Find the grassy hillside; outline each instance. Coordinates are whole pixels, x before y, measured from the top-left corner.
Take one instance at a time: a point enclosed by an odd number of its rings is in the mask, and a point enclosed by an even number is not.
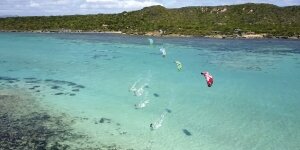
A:
[[[79,15],[67,16],[35,17],[22,17],[0,18],[0,30],[16,30],[20,31],[41,30],[59,30],[64,29],[88,31],[121,31],[126,33],[143,34],[150,32],[162,30],[167,34],[203,35],[220,34],[224,34],[229,35],[244,32],[266,33],[274,35],[282,35],[289,36],[300,35],[300,6],[279,7],[274,5],[266,4],[250,4],[246,4],[225,6],[203,7],[187,7],[175,9],[167,9],[161,6],[153,6],[144,8],[141,10],[116,14]]]

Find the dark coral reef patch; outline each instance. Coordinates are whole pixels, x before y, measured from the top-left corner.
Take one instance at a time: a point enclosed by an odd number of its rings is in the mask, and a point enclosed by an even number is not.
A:
[[[92,142],[91,138],[81,132],[77,132],[72,128],[72,124],[75,124],[74,120],[66,114],[51,110],[45,109],[44,106],[31,95],[25,91],[21,91],[20,89],[1,89],[0,92],[0,150],[5,149],[24,150],[28,149],[41,150],[54,150],[77,149],[123,149],[115,144],[111,145],[107,145],[97,142],[98,143]]]

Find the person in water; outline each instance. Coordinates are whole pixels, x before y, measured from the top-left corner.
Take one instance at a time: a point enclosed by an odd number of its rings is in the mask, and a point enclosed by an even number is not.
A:
[[[150,125],[150,129],[153,130],[154,130],[152,122]]]

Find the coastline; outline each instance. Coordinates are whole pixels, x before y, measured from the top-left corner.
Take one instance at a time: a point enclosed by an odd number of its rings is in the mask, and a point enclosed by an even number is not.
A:
[[[7,32],[14,33],[12,32],[27,33],[50,33],[48,34],[55,33],[59,33],[64,34],[62,33],[79,34],[114,34],[133,35],[139,35],[153,37],[184,37],[188,38],[193,37],[200,37],[216,39],[283,39],[300,40],[300,35],[296,36],[276,36],[270,35],[266,33],[258,34],[254,33],[248,34],[235,34],[227,35],[223,34],[203,35],[187,35],[175,33],[170,34],[166,34],[155,31],[153,32],[147,32],[142,34],[140,33],[127,33],[120,31],[90,31],[74,30],[76,31],[68,30],[32,30],[28,31],[8,30],[0,30],[0,33]]]

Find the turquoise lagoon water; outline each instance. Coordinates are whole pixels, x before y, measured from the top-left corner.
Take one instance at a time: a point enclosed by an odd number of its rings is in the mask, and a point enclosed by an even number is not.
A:
[[[39,97],[42,103],[59,110],[75,118],[87,118],[72,125],[75,129],[88,135],[94,139],[108,144],[115,143],[125,149],[181,150],[185,149],[194,150],[204,149],[216,150],[249,149],[266,150],[295,150],[300,148],[300,42],[295,40],[225,40],[198,38],[153,38],[155,44],[149,45],[148,37],[104,34],[39,34],[17,33],[0,33],[0,76],[24,79],[16,86],[26,89]],[[39,87],[40,92],[31,89],[24,78],[36,78],[46,85]],[[209,89],[203,77],[199,74],[203,71],[209,71],[214,77],[215,84]],[[143,96],[136,96],[128,89],[137,81],[137,89],[146,83]],[[161,120],[161,115],[164,115],[162,126],[154,131],[150,130],[149,124]],[[143,109],[135,109],[134,105],[147,99],[149,103]],[[174,60],[180,60],[183,64],[183,70],[178,72]],[[77,88],[61,85],[63,81],[83,86]],[[167,58],[161,57],[159,50],[163,46],[167,51]],[[55,82],[46,81],[55,81],[60,85],[59,90],[53,88]],[[102,118],[109,118],[102,120],[102,124],[97,122]]]

